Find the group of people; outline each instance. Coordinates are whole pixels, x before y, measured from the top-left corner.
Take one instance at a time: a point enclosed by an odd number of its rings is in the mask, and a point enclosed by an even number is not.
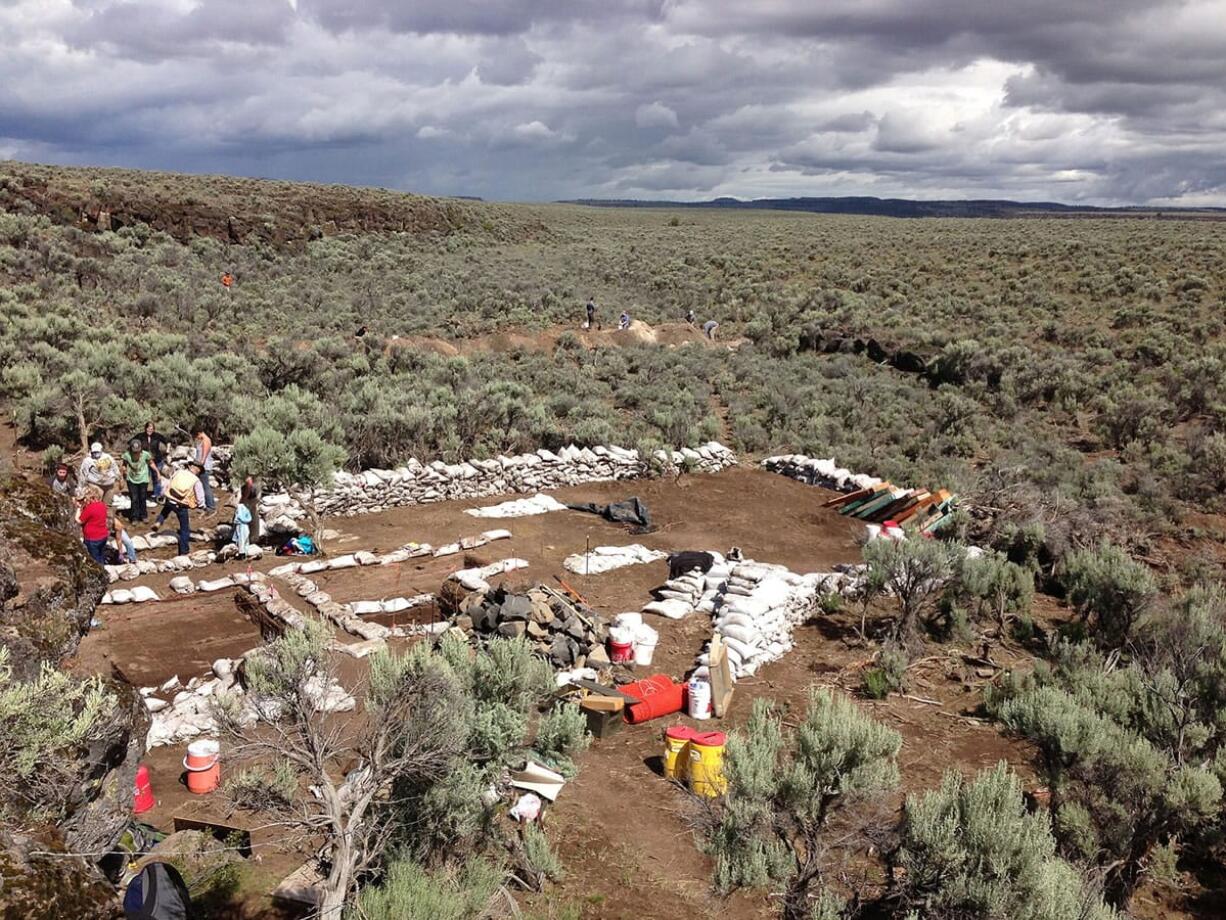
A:
[[[49,483],[54,492],[72,497],[76,504],[76,521],[81,525],[83,542],[91,558],[105,565],[107,543],[113,539],[119,562],[136,562],[136,551],[126,525],[148,522],[150,502],[163,502],[149,531],[156,534],[168,517],[176,517],[178,554],[187,554],[190,549],[190,511],[201,509],[210,514],[218,507],[211,480],[214,463],[212,439],[203,430],[196,432],[192,454],[186,465],[175,470],[170,463],[168,452],[171,443],[149,422],[142,433],[131,438],[117,461],[99,442],[94,442],[75,475],[67,464],[60,463]],[[245,482],[234,518],[234,539],[242,557],[246,555],[253,528],[258,526],[258,490],[251,477]],[[130,504],[126,521],[112,509],[112,495],[119,489],[127,493]]]
[[[597,317],[597,307],[593,298],[589,298],[585,307],[586,320],[583,329],[601,329],[602,327]],[[703,333],[708,340],[714,341],[715,333],[719,326],[718,322],[712,319],[705,322],[702,326]],[[617,329],[625,331],[629,329],[632,323],[632,319],[628,311],[623,311],[620,316]],[[685,320],[692,327],[698,326],[694,310],[690,309],[686,311]]]

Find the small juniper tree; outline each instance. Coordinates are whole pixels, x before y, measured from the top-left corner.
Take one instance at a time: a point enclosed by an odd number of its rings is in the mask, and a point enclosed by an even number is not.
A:
[[[395,827],[394,788],[407,782],[425,786],[441,781],[463,750],[466,722],[464,692],[444,661],[423,651],[397,657],[385,652],[373,656],[363,724],[356,732],[343,728],[321,711],[320,698],[334,678],[327,662],[328,631],[313,620],[305,630],[289,632],[246,660],[245,680],[261,711],[270,717],[268,724],[249,729],[236,699],[227,695],[216,700],[215,711],[221,728],[234,743],[235,755],[263,766],[244,771],[227,791],[238,805],[261,808],[290,833],[322,837],[327,873],[322,886],[321,919],[337,920],[360,874],[379,863]],[[297,789],[310,787],[314,794],[299,794]]]
[[[848,699],[817,688],[811,690],[805,718],[790,737],[785,739],[780,715],[770,703],[757,699],[745,729],[729,738],[724,765],[729,788],[708,845],[715,858],[715,880],[718,888],[759,887],[775,881],[784,883],[783,916],[789,920],[808,918],[815,907],[811,894],[820,881],[826,852],[822,835],[833,813],[849,801],[891,789],[898,784],[897,754],[901,744],[900,734],[872,720]],[[829,912],[831,899],[825,895],[817,903]]]
[[[1091,891],[1077,869],[1056,854],[1056,844],[1044,815],[1027,813],[1019,780],[1002,761],[995,769],[985,770],[969,781],[956,771],[946,774],[940,789],[907,799],[901,824],[900,845],[895,858],[901,871],[896,893],[904,908],[927,920],[979,917],[1015,920],[1110,920],[1116,915]]]
[[[253,475],[270,484],[276,484],[288,489],[306,512],[313,533],[318,543],[322,529],[314,500],[317,489],[327,484],[346,459],[343,449],[324,440],[313,428],[297,428],[287,436],[270,427],[261,426],[235,440],[231,468],[238,477]]]

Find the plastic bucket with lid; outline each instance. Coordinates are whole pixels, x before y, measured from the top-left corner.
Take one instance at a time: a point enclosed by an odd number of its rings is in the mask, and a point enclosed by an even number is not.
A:
[[[692,792],[709,797],[716,797],[726,792],[727,782],[722,771],[722,762],[727,736],[722,732],[695,732],[689,740],[689,782]]]
[[[712,691],[710,683],[707,679],[693,675],[687,685],[687,711],[689,716],[697,720],[705,720],[712,717]]]
[[[609,650],[609,657],[611,662],[630,662],[634,660],[634,648],[635,632],[628,628],[615,626],[609,630],[608,638]]]
[[[667,779],[685,780],[688,772],[688,745],[694,733],[693,729],[682,725],[669,727],[665,732],[664,774]]]
[[[206,794],[215,790],[220,785],[219,743],[211,738],[190,742],[183,764],[187,772],[187,787],[193,794]]]

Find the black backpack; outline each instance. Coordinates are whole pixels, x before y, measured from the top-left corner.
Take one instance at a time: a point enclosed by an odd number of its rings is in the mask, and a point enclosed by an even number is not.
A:
[[[123,904],[125,917],[129,920],[192,920],[191,903],[187,887],[177,869],[168,863],[160,862],[149,862],[128,885]]]

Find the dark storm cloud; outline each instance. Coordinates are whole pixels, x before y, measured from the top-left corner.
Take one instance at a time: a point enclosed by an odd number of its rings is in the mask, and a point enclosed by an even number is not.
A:
[[[584,196],[875,194],[923,196],[1002,196],[1094,201],[1226,202],[1226,29],[1226,0],[1037,0],[1020,3],[940,0],[296,0],[1,0],[0,10],[0,156],[224,171],[380,184],[431,192],[533,199]]]

